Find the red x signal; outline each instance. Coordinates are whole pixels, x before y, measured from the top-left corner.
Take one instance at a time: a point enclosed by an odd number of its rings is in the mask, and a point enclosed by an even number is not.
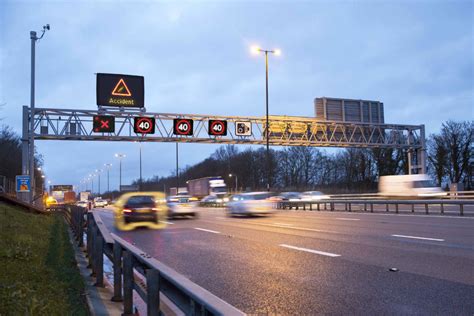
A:
[[[113,116],[97,115],[99,116],[94,116],[93,121],[93,131],[95,132],[108,133],[113,133],[114,129],[115,117]]]

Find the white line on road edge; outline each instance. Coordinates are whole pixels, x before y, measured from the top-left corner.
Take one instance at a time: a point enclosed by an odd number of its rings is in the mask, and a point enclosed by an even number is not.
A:
[[[176,223],[166,221],[162,221],[163,223],[171,225],[175,224]]]
[[[220,232],[206,229],[200,228],[193,228],[197,230],[213,233],[216,234],[220,234]]]
[[[337,254],[320,251],[315,250],[311,249],[298,247],[285,244],[280,244],[281,247],[283,247],[297,250],[302,251],[313,253],[326,256],[333,257],[338,257],[342,255]]]
[[[358,221],[361,219],[355,218],[337,218],[335,219],[342,220],[347,220]]]
[[[424,240],[437,241],[446,241],[443,239],[431,238],[423,237],[411,236],[403,235],[399,235],[393,234],[390,236],[403,238],[418,239]]]
[[[273,224],[285,226],[293,226],[293,224],[283,223],[278,223],[277,222],[273,223]]]

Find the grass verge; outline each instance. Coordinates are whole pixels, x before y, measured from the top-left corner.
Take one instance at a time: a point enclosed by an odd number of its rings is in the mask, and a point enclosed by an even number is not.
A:
[[[49,216],[23,212],[16,207],[0,203],[0,315],[88,315],[87,307],[84,294],[84,283],[76,264],[73,249],[70,243],[66,225],[61,215],[57,214]]]

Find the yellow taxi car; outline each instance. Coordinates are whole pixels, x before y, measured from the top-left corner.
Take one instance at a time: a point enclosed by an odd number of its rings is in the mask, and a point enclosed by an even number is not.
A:
[[[146,227],[156,229],[158,229],[166,227],[166,220],[168,209],[164,193],[158,192],[130,192],[122,195],[117,201],[114,206],[114,219],[116,227],[121,230],[131,230],[138,227]]]

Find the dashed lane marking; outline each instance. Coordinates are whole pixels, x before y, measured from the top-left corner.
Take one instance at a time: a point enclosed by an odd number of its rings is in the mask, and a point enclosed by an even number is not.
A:
[[[289,245],[285,244],[280,244],[281,247],[283,247],[300,251],[302,251],[317,254],[330,257],[340,257],[341,255],[317,250],[299,247]]]
[[[211,230],[200,228],[195,227],[194,229],[201,231],[212,233],[216,234],[220,234],[221,233],[217,231]]]
[[[355,218],[335,218],[338,220],[354,221],[358,221],[361,219]]]
[[[433,241],[437,241],[441,242],[446,240],[442,239],[435,238],[421,237],[415,236],[401,235],[393,234],[390,236],[402,238],[416,239],[425,240]]]

